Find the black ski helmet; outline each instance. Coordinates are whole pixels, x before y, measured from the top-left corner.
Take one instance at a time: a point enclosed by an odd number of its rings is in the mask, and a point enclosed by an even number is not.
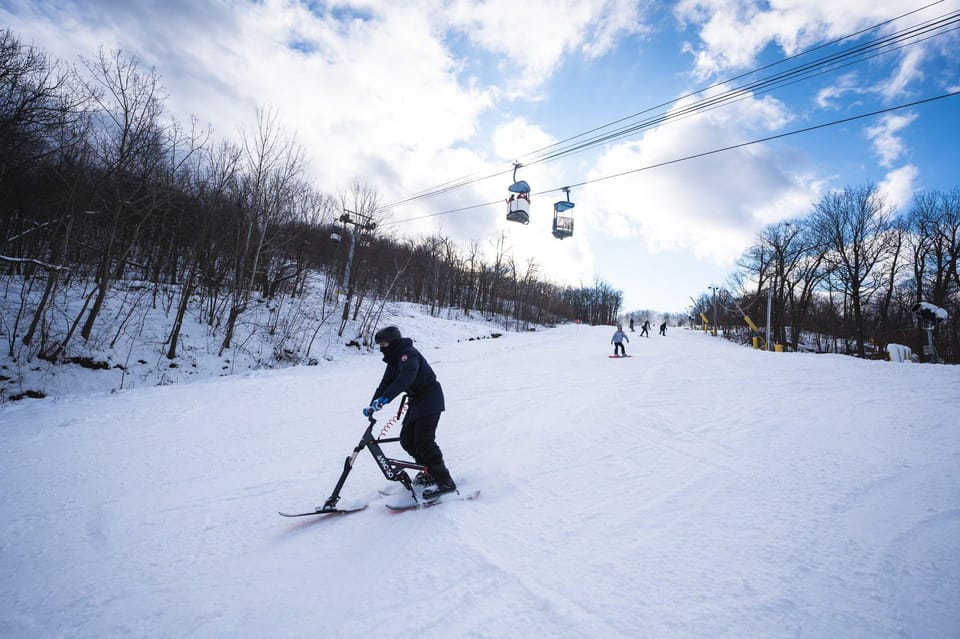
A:
[[[378,330],[374,337],[374,341],[378,344],[385,343],[392,345],[400,341],[402,336],[399,329],[395,326],[388,326]]]

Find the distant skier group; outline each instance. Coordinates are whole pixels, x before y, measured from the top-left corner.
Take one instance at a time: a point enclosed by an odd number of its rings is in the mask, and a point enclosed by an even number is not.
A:
[[[617,329],[612,338],[610,343],[614,345],[614,352],[613,357],[627,357],[624,342],[629,343],[629,339],[623,329],[622,325],[618,324]],[[641,336],[649,337],[649,330],[651,326],[649,320],[645,320],[641,330]],[[667,322],[664,321],[660,324],[659,331],[660,336],[665,336],[667,329]],[[635,325],[634,320],[631,316],[629,323],[630,332],[635,332],[634,327]]]

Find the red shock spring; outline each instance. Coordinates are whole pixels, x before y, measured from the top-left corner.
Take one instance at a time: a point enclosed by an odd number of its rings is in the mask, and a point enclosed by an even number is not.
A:
[[[390,418],[382,428],[378,436],[378,439],[382,439],[390,429],[402,416],[406,409],[407,399],[406,394],[402,399],[396,415]]]

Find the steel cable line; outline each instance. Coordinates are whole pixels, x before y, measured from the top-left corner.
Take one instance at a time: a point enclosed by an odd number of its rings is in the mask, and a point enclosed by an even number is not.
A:
[[[901,44],[884,51],[876,52],[870,55],[827,69],[808,74],[798,78],[780,80],[776,83],[758,90],[733,91],[710,104],[698,105],[637,125],[634,129],[621,133],[580,148],[565,151],[554,156],[547,156],[534,162],[528,163],[528,166],[560,157],[564,155],[573,154],[592,147],[624,136],[629,133],[684,119],[754,97],[766,94],[784,87],[800,83],[810,78],[839,70],[903,48],[911,44]],[[923,38],[920,42],[933,37],[960,29],[959,25],[943,32]]]
[[[705,157],[757,144],[771,141],[876,116],[903,109],[926,104],[960,95],[959,90],[874,111],[797,129],[752,140],[656,163],[606,176],[567,185],[567,189],[605,181],[644,171]],[[502,205],[502,199],[490,202],[482,203],[384,223],[384,225],[393,225],[496,205]],[[563,191],[564,186],[536,192],[531,195],[538,196]]]
[[[537,159],[537,154],[637,117],[644,114],[675,104],[687,98],[704,93],[712,89],[750,76],[822,49],[850,39],[942,3],[943,0],[934,2],[852,33],[795,54],[701,89],[587,131],[525,154],[520,158],[533,157],[526,165],[543,162],[588,148],[582,143],[567,151],[562,150]],[[386,204],[381,208],[390,208],[421,199],[429,199],[475,183],[510,173],[512,167],[475,178],[476,173],[442,183],[412,196]],[[593,146],[672,119],[687,116],[687,111],[697,108],[695,104],[674,116],[665,116],[606,135],[590,143]],[[723,98],[722,94],[711,99],[714,102]],[[735,91],[747,91],[750,89],[743,87]],[[943,17],[927,20],[928,23]],[[810,63],[809,67],[818,63]]]
[[[548,150],[566,143],[575,140],[661,108],[667,107],[680,101],[706,92],[711,89],[723,86],[785,63],[871,31],[893,22],[941,3],[944,0],[937,1],[871,26],[822,44],[810,48],[790,56],[767,64],[733,77],[715,83],[706,87],[679,97],[648,108],[634,114],[619,119],[612,122],[530,152],[520,157],[526,157]]]
[[[777,89],[802,82],[809,77],[804,77],[781,82],[771,87],[767,87],[760,91],[751,91],[738,96],[731,97],[728,101],[712,105],[708,107],[691,111],[665,120],[671,122],[685,119],[751,98],[769,93]],[[820,75],[858,64],[890,52],[891,51],[882,51],[861,59],[847,62],[832,69],[821,71],[810,76]],[[944,32],[948,33],[960,29],[960,25]],[[910,45],[906,44],[897,46],[893,50],[900,49]],[[937,36],[933,35],[919,41],[921,41]]]
[[[642,171],[669,165],[688,160],[695,159],[756,144],[770,141],[845,123],[875,116],[960,95],[959,90],[875,111],[798,129],[712,150],[658,163],[627,171],[570,185],[570,188],[607,180]],[[543,193],[555,192],[561,189],[552,189]]]
[[[900,30],[894,33],[779,73],[743,85],[687,106],[677,111],[665,113],[638,123],[554,151],[550,154],[535,156],[536,151],[526,154],[522,158],[530,157],[525,166],[538,164],[583,151],[642,130],[724,106],[755,95],[759,95],[864,61],[953,31],[960,22],[960,11],[955,11]],[[450,181],[411,197],[384,205],[384,209],[422,199],[430,199],[475,183],[510,173],[511,168],[474,178],[466,178]],[[922,8],[792,56],[690,94],[684,97],[697,95],[730,81],[755,75],[759,70],[767,69],[894,21],[933,5]],[[662,107],[679,102],[682,97],[567,139],[574,140]],[[541,149],[552,149],[563,143],[562,141]]]
[[[585,150],[636,132],[672,121],[676,119],[725,105],[751,95],[761,94],[791,83],[833,71],[897,49],[914,43],[910,43],[894,46],[903,39],[925,34],[932,30],[960,23],[960,11],[932,25],[923,28],[920,32],[916,26],[903,31],[802,66],[734,89],[683,108],[678,111],[670,112],[590,140],[526,162],[527,166],[533,165]],[[861,57],[879,48],[893,47],[886,51],[881,51],[871,56]],[[841,61],[854,56],[853,61],[841,66],[832,66]],[[792,82],[785,82],[795,76],[801,76]]]

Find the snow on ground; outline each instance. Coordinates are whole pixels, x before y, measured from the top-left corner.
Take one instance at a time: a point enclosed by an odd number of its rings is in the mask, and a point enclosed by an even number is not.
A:
[[[409,313],[396,321],[422,348],[444,385],[448,407],[437,436],[461,489],[481,488],[481,498],[414,512],[391,514],[377,491],[387,483],[365,451],[343,489],[344,502],[371,502],[365,511],[340,517],[288,520],[276,511],[322,504],[367,423],[360,414],[383,370],[378,354],[368,352],[301,367],[182,384],[5,404],[0,411],[0,636],[5,637],[319,637],[424,636],[450,638],[957,637],[960,631],[960,367],[864,361],[842,356],[758,352],[695,332],[672,328],[666,337],[630,334],[629,359],[608,359],[612,327],[569,326],[475,341],[487,325],[437,322]]]

